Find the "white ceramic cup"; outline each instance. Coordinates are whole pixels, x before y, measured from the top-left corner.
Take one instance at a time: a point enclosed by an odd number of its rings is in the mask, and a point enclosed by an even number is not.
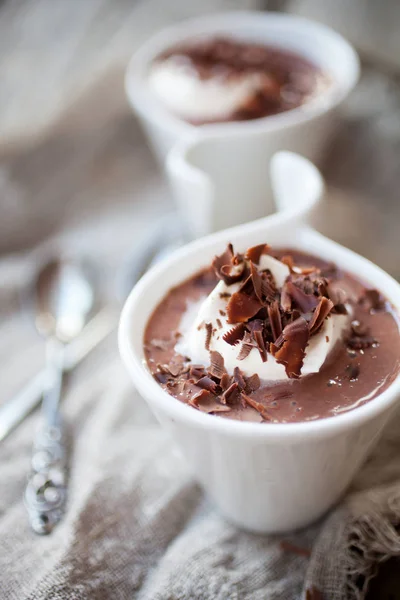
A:
[[[342,496],[356,472],[378,439],[400,396],[400,376],[374,400],[337,416],[314,421],[284,424],[240,422],[205,414],[177,400],[164,391],[152,377],[144,361],[143,340],[145,327],[153,311],[171,287],[185,280],[204,267],[232,241],[237,251],[243,251],[248,247],[265,241],[275,247],[289,247],[302,250],[332,261],[370,286],[381,290],[400,314],[400,285],[374,264],[322,236],[307,225],[307,216],[318,201],[323,188],[323,182],[317,169],[305,159],[291,153],[281,153],[272,160],[271,175],[279,212],[269,217],[211,235],[180,249],[146,274],[135,287],[125,305],[120,322],[119,337],[121,355],[134,383],[162,425],[168,429],[179,446],[193,473],[226,517],[241,527],[258,532],[282,532],[306,526],[320,517]]]
[[[326,26],[300,17],[270,12],[241,11],[229,12],[191,19],[165,29],[150,38],[132,57],[126,73],[125,86],[128,99],[134,111],[138,116],[156,155],[162,164],[167,153],[182,136],[195,133],[205,135],[210,129],[230,136],[230,143],[234,143],[234,134],[246,129],[249,133],[262,131],[270,137],[268,161],[273,153],[281,149],[297,151],[312,159],[316,158],[334,123],[334,111],[354,86],[359,76],[359,62],[356,52],[344,38]],[[217,35],[233,36],[244,41],[258,42],[292,51],[307,58],[332,76],[333,81],[329,90],[302,107],[276,115],[256,120],[208,125],[196,127],[178,118],[160,103],[148,87],[147,77],[151,63],[158,54],[178,42],[199,37],[213,37]],[[235,143],[241,144],[240,136]]]

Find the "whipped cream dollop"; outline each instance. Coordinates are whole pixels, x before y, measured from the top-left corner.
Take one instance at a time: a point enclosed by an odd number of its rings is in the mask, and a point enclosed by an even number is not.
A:
[[[285,363],[279,360],[268,351],[264,361],[258,348],[255,344],[245,357],[239,360],[241,343],[229,344],[224,338],[235,326],[228,318],[228,304],[233,294],[239,291],[244,282],[234,282],[229,285],[222,279],[209,295],[198,302],[189,304],[180,324],[179,330],[181,335],[175,349],[178,353],[189,357],[193,363],[208,366],[210,362],[210,351],[216,351],[223,357],[226,370],[229,374],[233,374],[235,367],[239,367],[242,373],[247,377],[257,373],[261,379],[269,381],[287,380],[289,377]],[[325,317],[317,332],[309,337],[306,347],[299,376],[303,376],[318,372],[341,339],[351,320],[350,309],[346,305],[347,315],[344,310],[337,312],[329,311],[329,315]],[[281,290],[290,278],[291,272],[289,266],[267,254],[262,254],[257,264],[258,273],[266,272],[272,277],[277,290]]]
[[[198,121],[210,121],[227,118],[246,104],[259,91],[270,85],[275,85],[272,79],[265,74],[259,73],[245,73],[229,78],[217,75],[209,78],[200,78],[188,60],[183,56],[172,56],[164,60],[154,63],[151,68],[148,77],[148,87],[154,94],[170,111],[187,120]]]

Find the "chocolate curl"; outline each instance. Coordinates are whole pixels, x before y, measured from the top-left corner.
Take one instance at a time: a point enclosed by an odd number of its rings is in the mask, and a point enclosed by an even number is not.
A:
[[[257,314],[262,307],[262,305],[256,296],[250,296],[240,291],[233,293],[226,307],[228,319],[228,323],[234,324],[237,323],[244,323]]]
[[[210,366],[208,370],[210,374],[220,380],[226,372],[224,364],[224,358],[219,352],[215,351],[210,351]]]
[[[232,244],[228,244],[227,248],[223,254],[215,256],[212,262],[212,266],[214,270],[216,275],[219,279],[223,280],[223,276],[220,270],[225,266],[231,266],[234,254]]]
[[[252,398],[243,392],[242,391],[241,396],[241,397],[245,404],[249,405],[250,406],[256,410],[265,420],[270,421],[271,417],[268,413],[265,407],[262,403],[256,401]]]
[[[284,312],[289,312],[291,309],[292,303],[292,299],[287,286],[287,281],[283,286],[281,292],[280,304]]]
[[[198,380],[196,384],[197,386],[210,392],[214,394],[216,393],[217,389],[217,385],[211,378],[207,376],[204,376]]]
[[[247,380],[246,381],[246,392],[251,393],[259,389],[261,384],[260,379],[257,373],[256,373],[245,379]]]
[[[302,313],[306,313],[310,312],[316,308],[319,302],[318,298],[311,294],[306,293],[291,281],[287,281],[285,285],[285,289],[287,293],[291,296],[292,301],[296,304]]]
[[[238,352],[237,360],[243,360],[250,354],[251,350],[255,347],[257,347],[257,344],[253,339],[252,335],[247,331],[246,331],[243,338],[239,353]]]
[[[262,295],[266,300],[268,302],[272,302],[275,298],[277,291],[276,287],[275,282],[271,273],[269,272],[263,272],[261,275],[261,291]]]
[[[265,344],[263,337],[263,333],[264,325],[263,321],[257,319],[253,321],[250,321],[247,325],[256,344],[263,362],[267,362],[267,352]]]
[[[202,412],[208,413],[219,412],[227,412],[231,410],[228,406],[217,401],[216,397],[210,392],[207,390],[203,389],[196,393],[190,398],[189,403],[192,407],[196,408]]]
[[[304,318],[300,317],[286,326],[280,337],[276,340],[275,344],[271,344],[271,351],[278,363],[284,364],[286,373],[289,378],[299,378],[305,355],[305,349],[308,343],[309,337],[309,328],[307,323]]]
[[[260,263],[260,259],[263,254],[268,254],[270,247],[268,244],[260,244],[249,248],[246,252],[245,257],[252,262],[256,264]]]
[[[220,399],[223,404],[232,404],[237,399],[239,392],[238,388],[238,384],[234,381],[229,387],[229,388],[224,391]]]
[[[274,343],[281,334],[282,332],[282,324],[278,301],[275,301],[274,303],[268,306],[268,315],[271,327],[273,338]]]
[[[230,345],[236,345],[243,339],[245,332],[245,326],[243,323],[239,323],[241,324],[236,325],[231,329],[223,335],[222,339]]]
[[[212,263],[213,268],[218,278],[223,281],[228,286],[241,280],[246,276],[246,264],[240,255],[235,256],[233,250],[232,244],[229,244],[223,255],[215,256]]]
[[[228,389],[231,384],[232,380],[232,378],[225,372],[222,376],[219,384],[222,390],[225,391]]]
[[[244,378],[243,374],[239,367],[235,367],[234,370],[233,376],[234,380],[238,385],[241,391],[245,390],[246,388],[246,382]]]
[[[323,324],[325,319],[329,316],[334,306],[333,302],[326,297],[322,297],[319,301],[319,303],[314,312],[311,320],[309,324],[310,335],[315,335],[321,328]]]

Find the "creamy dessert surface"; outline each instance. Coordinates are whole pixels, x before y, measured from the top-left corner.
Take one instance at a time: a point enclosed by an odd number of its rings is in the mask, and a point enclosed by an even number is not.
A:
[[[400,339],[397,318],[389,304],[379,292],[369,289],[354,277],[315,257],[292,250],[273,250],[264,244],[248,250],[247,255],[236,254],[230,246],[212,265],[170,291],[153,313],[145,330],[144,347],[148,367],[159,384],[179,401],[187,403],[195,409],[225,418],[271,423],[305,421],[337,415],[371,401],[390,385],[398,373],[400,365]]]
[[[221,37],[182,43],[169,49],[156,58],[149,70],[148,77],[149,88],[168,109],[179,117],[196,125],[215,122],[249,120],[269,116],[301,106],[330,88],[331,82],[330,77],[305,58],[283,49],[247,42],[232,38]]]

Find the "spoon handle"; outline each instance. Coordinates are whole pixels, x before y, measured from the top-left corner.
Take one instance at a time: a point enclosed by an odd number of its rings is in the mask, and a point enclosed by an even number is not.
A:
[[[42,425],[34,441],[31,465],[31,471],[25,492],[25,503],[33,531],[41,535],[50,533],[62,517],[65,509],[66,497],[67,459],[62,425],[59,408],[62,389],[63,375],[64,348],[62,344],[51,340],[48,345],[48,358],[49,368],[53,375],[52,384],[44,394],[42,404]]]

